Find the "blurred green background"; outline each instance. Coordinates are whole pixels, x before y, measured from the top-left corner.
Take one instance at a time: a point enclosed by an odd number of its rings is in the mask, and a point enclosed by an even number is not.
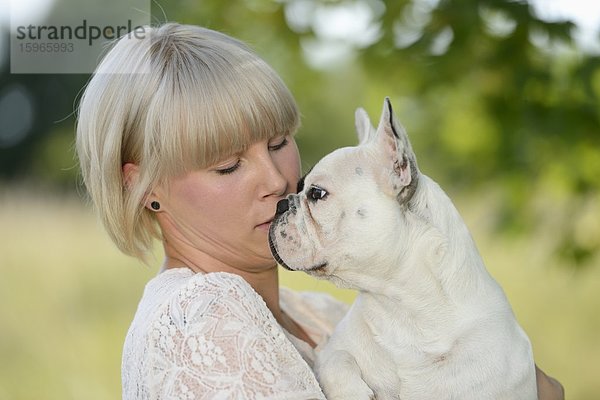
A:
[[[528,2],[500,0],[279,0],[165,0],[152,3],[152,22],[174,21],[202,25],[228,33],[247,42],[280,73],[298,100],[303,116],[298,140],[305,170],[335,147],[355,144],[354,109],[362,105],[377,122],[384,95],[391,97],[396,113],[409,132],[423,172],[438,181],[455,202],[470,228],[491,273],[504,287],[517,316],[531,338],[537,364],[564,384],[569,399],[597,399],[600,391],[600,287],[600,41],[598,34],[579,41],[579,29],[568,16],[551,13],[553,1]],[[86,201],[73,153],[75,104],[88,75],[39,75],[9,74],[7,11],[0,12],[0,249],[0,399],[115,399],[120,397],[120,356],[123,339],[146,281],[158,272],[116,252]],[[300,289],[327,291],[348,302],[355,295],[300,274],[282,272],[283,284]],[[595,2],[579,1],[589,7]]]

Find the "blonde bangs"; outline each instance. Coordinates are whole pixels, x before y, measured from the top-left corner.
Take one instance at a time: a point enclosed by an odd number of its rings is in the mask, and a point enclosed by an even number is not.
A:
[[[145,125],[154,127],[152,135],[155,139],[146,156],[161,161],[155,165],[160,180],[195,170],[210,167],[231,156],[242,152],[253,143],[282,135],[295,134],[300,124],[299,113],[294,98],[279,77],[267,64],[252,53],[243,52],[245,59],[231,65],[216,57],[212,59],[205,54],[193,54],[199,57],[171,58],[171,64],[162,68],[177,69],[162,75],[175,78],[163,80],[147,115],[152,119]]]

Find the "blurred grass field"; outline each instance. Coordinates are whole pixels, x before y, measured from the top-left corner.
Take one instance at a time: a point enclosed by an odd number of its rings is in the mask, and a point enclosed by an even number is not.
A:
[[[118,253],[88,207],[71,195],[47,196],[40,192],[0,189],[0,400],[120,399],[120,359],[122,342],[145,284],[157,271]],[[597,365],[600,353],[600,269],[597,265],[579,272],[543,255],[544,242],[552,237],[552,231],[541,237],[517,240],[492,235],[486,227],[486,209],[480,198],[456,202],[470,228],[491,273],[504,288],[519,320],[531,338],[537,363],[549,374],[558,378],[566,388],[567,398],[571,400],[596,400],[600,391],[600,369]],[[297,289],[327,291],[348,302],[353,298],[353,292],[336,289],[326,282],[314,280],[303,274],[282,271],[282,284]]]

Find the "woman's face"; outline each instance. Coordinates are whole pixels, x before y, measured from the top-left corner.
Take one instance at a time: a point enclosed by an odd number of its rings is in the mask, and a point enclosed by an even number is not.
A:
[[[181,258],[193,262],[195,257],[206,262],[206,255],[217,264],[250,271],[276,265],[268,247],[268,230],[275,213],[277,202],[288,194],[295,191],[300,174],[300,160],[297,146],[293,137],[288,135],[254,143],[244,152],[222,161],[211,167],[189,173],[169,181],[168,188],[157,192],[161,207],[158,217],[165,238],[167,251],[174,250]]]

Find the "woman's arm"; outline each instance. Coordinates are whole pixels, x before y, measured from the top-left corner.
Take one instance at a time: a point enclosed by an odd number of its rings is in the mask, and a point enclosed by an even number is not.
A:
[[[555,379],[547,375],[541,370],[536,366],[536,376],[538,391],[538,400],[564,400],[564,389],[562,385]]]

